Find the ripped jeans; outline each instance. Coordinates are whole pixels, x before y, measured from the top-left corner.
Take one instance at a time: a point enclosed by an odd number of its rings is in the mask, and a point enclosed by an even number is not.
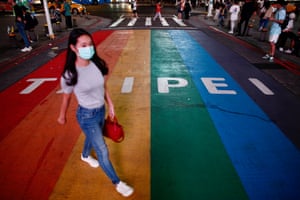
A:
[[[111,180],[114,185],[120,182],[120,180],[115,171],[109,159],[109,154],[107,146],[104,140],[102,132],[102,128],[104,124],[105,112],[105,107],[104,104],[101,108],[89,109],[79,106],[78,107],[76,116],[80,126],[86,136],[82,154],[84,158],[90,155],[92,148],[95,150],[99,163],[105,173]]]

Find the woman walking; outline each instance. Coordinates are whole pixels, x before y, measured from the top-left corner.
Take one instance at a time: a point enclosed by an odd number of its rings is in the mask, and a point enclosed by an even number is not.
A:
[[[86,31],[82,29],[74,29],[70,34],[68,43],[68,47],[66,61],[61,79],[61,85],[63,92],[63,97],[60,112],[58,119],[58,123],[62,124],[66,124],[66,114],[71,98],[73,91],[78,101],[77,118],[78,122],[86,137],[85,140],[81,157],[82,161],[86,162],[91,166],[96,168],[100,165],[105,173],[116,187],[117,192],[126,197],[130,196],[135,190],[120,180],[115,171],[109,159],[108,149],[103,137],[102,128],[104,123],[105,113],[105,100],[108,106],[109,110],[108,116],[113,117],[115,115],[113,103],[106,88],[106,83],[108,71],[105,61],[98,56],[95,52],[95,46],[91,35]],[[92,148],[95,150],[98,160],[98,161],[90,156]]]

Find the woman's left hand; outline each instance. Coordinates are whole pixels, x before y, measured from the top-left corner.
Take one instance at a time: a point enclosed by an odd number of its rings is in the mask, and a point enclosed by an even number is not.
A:
[[[115,116],[114,106],[112,104],[110,105],[109,106],[109,111],[108,115],[113,119]]]

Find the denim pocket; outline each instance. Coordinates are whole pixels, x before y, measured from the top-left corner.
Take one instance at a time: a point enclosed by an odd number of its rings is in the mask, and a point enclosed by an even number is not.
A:
[[[78,121],[82,122],[86,120],[92,119],[96,117],[96,113],[94,109],[91,109],[91,110],[80,107],[79,107],[77,111],[77,117]]]

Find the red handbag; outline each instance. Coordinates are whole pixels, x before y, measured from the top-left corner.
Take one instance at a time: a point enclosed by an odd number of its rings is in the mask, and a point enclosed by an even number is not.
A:
[[[123,141],[125,136],[124,135],[124,131],[122,125],[119,124],[116,117],[112,118],[108,116],[105,120],[103,131],[103,135],[118,143]]]

